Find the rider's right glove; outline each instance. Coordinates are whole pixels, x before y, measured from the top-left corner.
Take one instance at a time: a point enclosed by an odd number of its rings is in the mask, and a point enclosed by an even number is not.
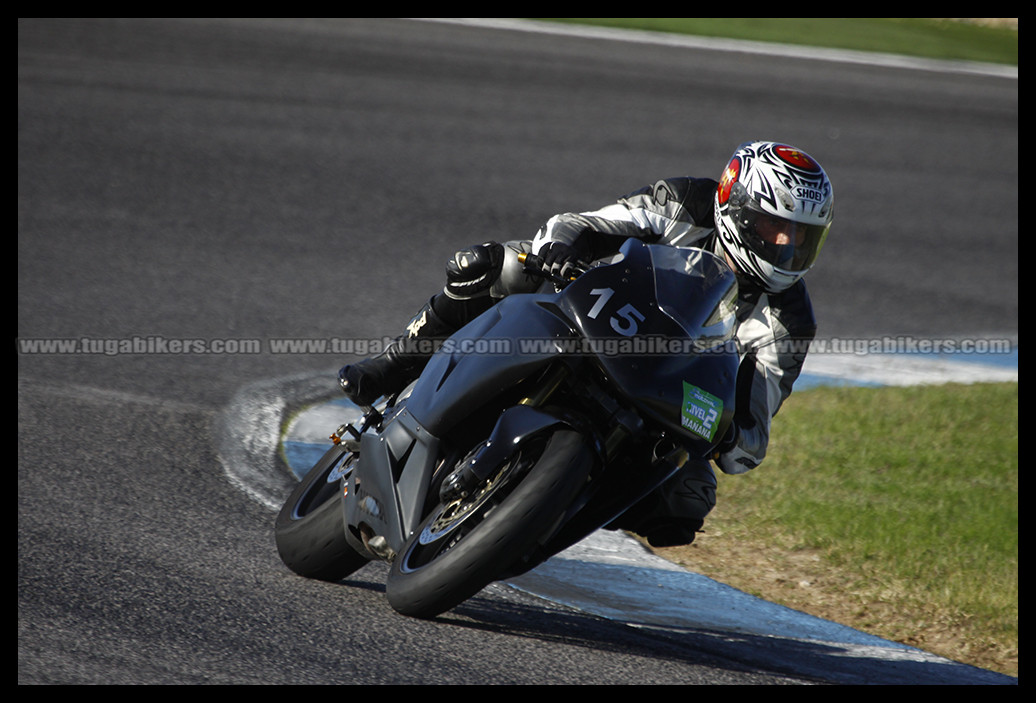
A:
[[[724,437],[713,451],[711,459],[718,460],[721,455],[732,450],[737,444],[740,433],[738,427],[732,420]]]
[[[540,250],[539,255],[543,263],[543,270],[548,272],[557,277],[567,278],[578,270],[580,265],[579,253],[570,245],[559,242],[547,242]]]

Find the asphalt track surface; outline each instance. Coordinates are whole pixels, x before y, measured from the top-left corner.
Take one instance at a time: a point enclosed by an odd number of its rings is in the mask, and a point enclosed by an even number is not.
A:
[[[367,567],[344,586],[305,582],[282,568],[272,543],[272,512],[227,480],[217,455],[226,408],[250,384],[332,370],[352,356],[270,353],[270,339],[378,339],[393,334],[442,282],[442,263],[455,250],[477,241],[529,236],[554,212],[595,208],[632,189],[669,175],[717,175],[739,141],[772,137],[805,147],[827,167],[837,188],[837,225],[810,283],[823,337],[903,336],[944,339],[1017,337],[1018,83],[1013,78],[579,38],[402,20],[300,21],[18,20],[18,679],[19,683],[672,684],[796,684],[826,682],[825,676],[746,656],[746,646],[695,629],[666,633],[623,625],[496,586],[432,622],[397,617],[386,604],[378,566]],[[24,340],[78,340],[80,348],[29,352]],[[257,353],[218,353],[259,339]]]

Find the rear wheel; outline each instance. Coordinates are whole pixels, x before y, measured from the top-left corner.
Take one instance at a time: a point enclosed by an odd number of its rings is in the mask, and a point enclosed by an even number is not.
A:
[[[484,482],[463,499],[438,505],[405,545],[393,563],[386,585],[386,594],[392,607],[402,614],[426,618],[434,617],[472,596],[510,567],[552,532],[565,510],[582,486],[592,466],[594,455],[581,434],[567,429],[527,441]]]
[[[281,559],[296,574],[310,578],[336,582],[365,565],[368,559],[355,551],[346,541],[343,509],[340,497],[343,476],[347,478],[359,456],[337,445],[329,449],[294,490],[281,509],[275,524],[275,539]]]

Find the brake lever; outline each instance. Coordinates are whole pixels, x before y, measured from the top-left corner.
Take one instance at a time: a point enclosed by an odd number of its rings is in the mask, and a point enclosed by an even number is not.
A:
[[[590,266],[581,261],[577,261],[571,268],[575,271],[575,275],[571,275],[567,278],[556,275],[544,269],[543,259],[537,255],[522,252],[517,255],[518,261],[524,265],[524,271],[529,274],[535,275],[550,281],[556,285],[562,287],[566,286],[575,280],[589,269]]]

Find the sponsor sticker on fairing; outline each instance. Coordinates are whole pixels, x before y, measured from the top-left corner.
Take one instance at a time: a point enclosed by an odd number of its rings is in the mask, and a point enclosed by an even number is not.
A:
[[[714,438],[723,409],[723,403],[721,399],[685,381],[683,385],[683,402],[681,410],[681,423],[684,428],[711,442]]]

